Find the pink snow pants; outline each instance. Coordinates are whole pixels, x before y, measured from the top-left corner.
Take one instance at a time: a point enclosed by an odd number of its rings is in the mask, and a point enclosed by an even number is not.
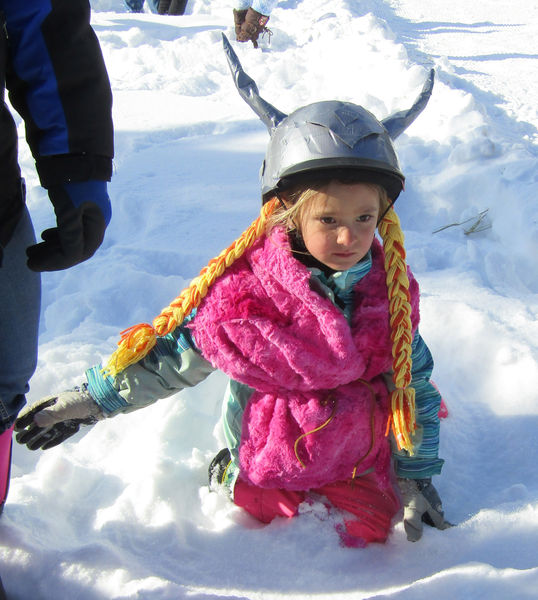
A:
[[[0,507],[6,499],[9,485],[9,479],[11,460],[11,449],[13,426],[0,435]]]
[[[381,490],[374,479],[373,474],[368,474],[355,479],[332,483],[311,491],[326,497],[331,505],[345,512],[344,526],[336,527],[344,545],[352,547],[363,547],[372,542],[384,543],[391,529],[391,520],[400,508],[400,502],[392,489]],[[266,489],[257,487],[239,478],[234,489],[234,502],[263,523],[268,523],[278,516],[290,518],[297,514],[299,504],[307,498],[307,492],[278,489]]]

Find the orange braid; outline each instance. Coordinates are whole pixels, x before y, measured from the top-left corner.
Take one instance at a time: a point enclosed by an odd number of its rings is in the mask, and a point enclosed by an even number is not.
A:
[[[391,394],[391,413],[387,427],[387,433],[391,425],[399,449],[405,449],[413,456],[413,445],[411,438],[415,428],[415,390],[410,387],[412,362],[411,355],[412,333],[409,283],[405,258],[404,238],[400,225],[399,217],[391,207],[377,227],[382,238],[385,252],[385,267],[388,290],[393,362],[393,380],[396,388]]]
[[[215,258],[211,259],[208,264],[180,295],[154,319],[153,324],[139,324],[122,331],[117,350],[112,354],[104,370],[107,375],[115,376],[130,365],[136,363],[147,355],[155,345],[158,336],[165,336],[181,324],[186,316],[199,305],[216,279],[260,237],[265,233],[267,220],[278,204],[278,200],[274,199],[263,205],[259,216],[243,234]]]

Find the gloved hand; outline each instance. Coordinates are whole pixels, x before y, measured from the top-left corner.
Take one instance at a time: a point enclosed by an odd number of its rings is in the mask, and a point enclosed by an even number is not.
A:
[[[158,14],[179,15],[183,15],[185,11],[187,0],[160,0],[158,6]]]
[[[57,227],[45,230],[41,235],[43,242],[27,247],[28,267],[35,271],[53,271],[65,269],[80,263],[91,257],[102,243],[106,227],[111,219],[111,208],[105,181],[89,180],[91,181],[66,183],[49,187],[48,194],[56,212]]]
[[[53,447],[61,443],[79,431],[80,425],[92,425],[105,417],[99,406],[87,390],[87,383],[80,388],[77,387],[54,396],[45,397],[23,410],[15,423],[16,439],[18,443],[25,444],[31,450],[41,449],[45,450]]]
[[[430,479],[412,479],[398,478],[398,484],[401,492],[404,505],[404,527],[408,541],[416,542],[422,537],[423,523],[427,524],[438,529],[443,530],[453,526],[444,519],[444,514],[440,498]]]
[[[264,15],[255,10],[251,7],[249,7],[240,28],[240,33],[236,35],[237,41],[242,42],[252,41],[253,47],[258,49],[258,38],[261,33],[272,35],[272,33],[266,26],[269,20],[269,16]]]

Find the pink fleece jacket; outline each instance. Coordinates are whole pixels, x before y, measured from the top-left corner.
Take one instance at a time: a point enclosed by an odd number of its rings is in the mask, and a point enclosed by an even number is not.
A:
[[[342,313],[330,300],[311,289],[311,272],[292,256],[288,239],[283,229],[275,229],[270,236],[261,238],[215,282],[190,325],[203,356],[233,379],[254,389],[243,416],[240,455],[241,476],[260,487],[306,490],[351,477],[355,466],[358,474],[373,468],[381,483],[388,483],[390,448],[384,433],[388,416],[388,393],[381,374],[391,371],[391,348],[387,292],[381,245],[375,240],[372,250],[372,268],[354,289],[354,310],[350,327]],[[412,319],[414,330],[418,324],[418,285],[409,272],[413,312]]]

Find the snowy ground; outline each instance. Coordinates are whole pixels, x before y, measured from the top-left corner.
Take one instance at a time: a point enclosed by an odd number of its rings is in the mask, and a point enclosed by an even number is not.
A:
[[[41,454],[15,447],[10,498],[0,522],[1,575],[11,600],[228,599],[464,599],[513,600],[535,598],[538,587],[538,389],[538,76],[538,6],[528,1],[419,0],[283,0],[271,17],[272,41],[263,51],[236,45],[245,69],[256,80],[263,96],[285,113],[312,101],[337,98],[361,104],[381,118],[411,105],[432,65],[438,78],[428,108],[396,143],[408,186],[396,205],[405,230],[409,261],[422,286],[422,334],[436,358],[434,377],[451,411],[442,428],[443,474],[435,480],[450,520],[459,526],[444,532],[427,529],[421,542],[409,544],[399,523],[387,544],[360,550],[343,548],[321,509],[263,527],[206,489],[206,467],[219,445],[218,421],[224,378],[216,373],[200,386],[144,410],[103,423],[61,447]],[[113,88],[116,135],[115,175],[110,188],[115,213],[103,247],[91,261],[63,273],[45,274],[39,367],[31,383],[30,401],[80,382],[84,369],[107,358],[124,327],[153,318],[209,260],[251,223],[259,209],[258,171],[267,141],[267,131],[236,93],[222,52],[221,31],[231,36],[231,4],[220,0],[190,0],[185,17],[127,14],[121,0],[93,0],[93,24],[100,39]],[[39,232],[53,221],[52,209],[38,184],[27,148],[20,149],[36,228]]]

